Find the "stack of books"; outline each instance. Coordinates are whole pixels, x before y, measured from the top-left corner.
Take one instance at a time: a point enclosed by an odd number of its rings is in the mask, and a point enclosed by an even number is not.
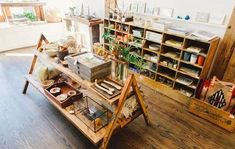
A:
[[[195,36],[198,38],[202,38],[201,39],[209,41],[215,38],[216,37],[218,37],[214,34],[210,33],[206,31],[199,30],[199,31],[194,32],[190,35]]]
[[[171,25],[173,23],[165,20],[154,20],[151,26],[152,28],[158,30],[162,31],[166,31],[168,27],[169,28]]]
[[[167,29],[168,34],[169,33],[179,35],[186,36],[192,32],[192,31],[193,30],[182,27],[175,27],[173,26]]]
[[[146,39],[152,41],[161,43],[162,39],[162,34],[149,31],[146,31]]]

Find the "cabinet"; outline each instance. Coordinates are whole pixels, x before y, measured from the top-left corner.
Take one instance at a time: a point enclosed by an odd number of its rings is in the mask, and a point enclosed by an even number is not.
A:
[[[154,82],[159,83],[172,89],[178,91],[189,97],[191,97],[195,95],[200,79],[206,79],[210,71],[213,61],[214,56],[220,39],[217,37],[210,41],[206,41],[190,36],[185,36],[174,34],[168,32],[136,25],[132,22],[123,23],[117,20],[109,19],[104,19],[104,32],[109,31],[113,36],[117,40],[122,44],[132,44],[135,39],[139,41],[140,45],[136,46],[132,48],[131,52],[135,52],[140,58],[143,58],[146,64],[144,71],[139,72],[137,68],[134,64],[130,63],[129,65],[129,69],[136,71],[142,75],[144,75],[151,79]],[[109,50],[110,44],[108,40],[104,40],[104,46],[106,50]]]

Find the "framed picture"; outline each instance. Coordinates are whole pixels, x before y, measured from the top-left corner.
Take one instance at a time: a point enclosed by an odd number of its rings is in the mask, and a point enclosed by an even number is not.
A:
[[[152,5],[148,4],[146,4],[145,14],[150,15],[154,15],[154,7],[153,9]]]
[[[132,2],[131,5],[131,11],[130,9],[131,12],[136,13],[138,12],[138,3],[136,2]]]
[[[225,21],[226,15],[224,14],[218,14],[220,13],[214,14],[215,13],[211,14],[209,18],[209,22],[207,23],[216,24],[223,25]]]
[[[154,7],[153,10],[153,14],[154,16],[158,16],[159,14],[160,8],[158,7]]]
[[[173,10],[175,9],[171,8],[160,8],[159,15],[159,16],[164,17],[169,17],[169,18],[173,16]]]
[[[209,13],[201,12],[197,12],[195,19],[195,21],[200,22],[202,22],[207,23],[209,18],[210,13],[209,15]]]
[[[144,2],[139,2],[138,5],[138,13],[143,14],[145,13],[146,3]]]

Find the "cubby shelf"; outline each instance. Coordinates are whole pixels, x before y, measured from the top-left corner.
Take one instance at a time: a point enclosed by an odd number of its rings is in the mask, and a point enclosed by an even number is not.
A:
[[[138,48],[142,51],[140,56],[145,60],[154,63],[152,61],[144,59],[144,54],[147,53],[151,55],[157,55],[158,57],[157,67],[156,71],[149,69],[144,69],[156,74],[155,78],[157,79],[157,76],[161,76],[172,81],[173,81],[172,89],[174,89],[180,92],[180,86],[185,86],[185,88],[189,88],[190,92],[193,91],[194,95],[195,95],[199,80],[207,78],[209,71],[211,67],[214,56],[220,39],[217,37],[209,41],[203,40],[195,37],[189,36],[184,36],[170,33],[166,31],[163,31],[149,27],[146,27],[138,25],[133,22],[122,22],[118,20],[110,19],[105,19],[105,26],[108,26],[110,22],[116,27],[117,23],[120,27],[120,24],[128,27],[128,32],[123,33],[135,38],[143,40],[143,46]],[[198,64],[197,59],[196,63],[191,63],[189,60],[187,61],[184,60],[183,56],[185,52],[198,56],[204,56],[204,61],[202,66]],[[193,85],[185,85],[175,80],[178,75],[183,75],[187,77],[193,78],[195,81]],[[147,34],[145,33],[148,31],[153,32],[162,35],[161,42],[157,42],[150,40],[146,38]],[[170,67],[159,62],[163,60],[177,62],[177,68]],[[190,46],[198,47],[204,49],[203,53],[198,53],[186,50]],[[189,69],[201,72],[198,75],[198,76],[191,73],[180,70],[181,66],[187,67]],[[166,41],[172,39],[178,41],[182,43],[182,46],[176,46],[166,43]],[[142,30],[144,35],[140,37],[135,37],[132,32],[133,29]],[[160,50],[156,51],[152,50],[147,47],[152,44],[156,44],[160,46]],[[115,30],[115,35],[120,33],[119,31]],[[175,87],[176,83],[179,86]],[[155,80],[159,83],[161,81]],[[174,75],[170,74],[174,72]],[[175,77],[170,77],[170,75],[173,76]],[[162,83],[165,85],[167,84]],[[161,72],[164,71],[164,73]],[[130,43],[125,43],[128,44]]]

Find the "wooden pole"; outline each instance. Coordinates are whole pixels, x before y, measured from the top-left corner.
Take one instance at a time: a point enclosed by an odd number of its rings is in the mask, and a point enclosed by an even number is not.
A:
[[[225,71],[226,71],[228,65],[231,58],[233,54],[233,48],[232,48],[235,41],[235,8],[234,6],[232,14],[230,18],[230,22],[229,23],[223,39],[218,49],[217,56],[215,60],[214,66],[211,74],[211,78],[214,74],[215,75],[220,79],[222,79],[225,74],[225,77],[223,78],[227,78],[226,75]],[[235,65],[235,61],[234,61],[229,65]]]

